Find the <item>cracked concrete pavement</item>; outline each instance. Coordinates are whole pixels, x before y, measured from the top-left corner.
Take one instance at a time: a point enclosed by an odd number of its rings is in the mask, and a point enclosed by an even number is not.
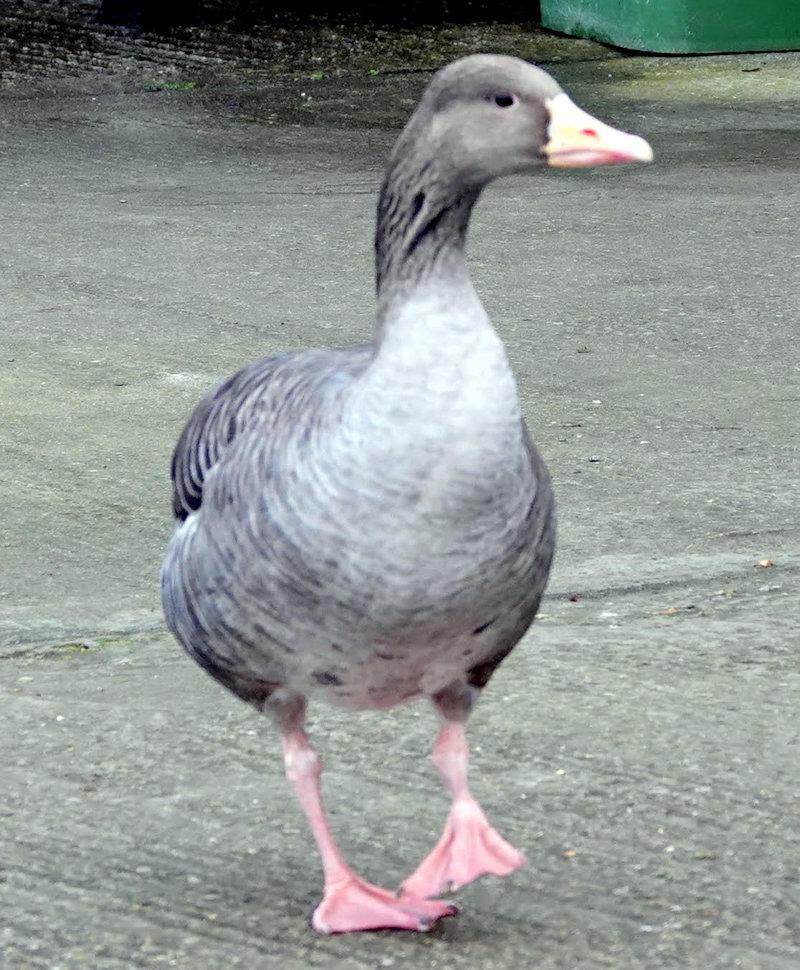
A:
[[[185,659],[163,630],[156,593],[159,559],[170,528],[167,472],[171,446],[189,409],[207,387],[248,360],[280,349],[363,339],[372,326],[371,231],[382,160],[427,77],[424,73],[302,81],[231,80],[190,90],[145,90],[141,80],[19,78],[0,93],[0,307],[0,412],[3,416],[0,738],[0,953],[9,968],[385,967],[726,968],[789,970],[800,960],[798,721],[798,401],[798,168],[797,55],[574,61],[552,69],[585,108],[651,139],[657,163],[641,168],[509,179],[489,190],[476,211],[470,249],[475,280],[515,365],[531,427],[552,469],[560,506],[560,553],[540,621],[494,679],[472,723],[475,787],[500,830],[527,852],[529,866],[507,882],[486,881],[457,894],[463,913],[430,934],[317,939],[305,922],[319,891],[318,863],[283,779],[275,735]],[[434,718],[418,706],[378,716],[314,710],[312,727],[328,764],[326,786],[334,827],[355,863],[376,881],[396,885],[435,839],[446,803],[426,762]]]

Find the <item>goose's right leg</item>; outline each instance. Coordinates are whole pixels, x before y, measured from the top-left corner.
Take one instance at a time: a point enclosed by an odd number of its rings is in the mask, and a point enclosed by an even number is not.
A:
[[[295,696],[280,704],[273,695],[267,705],[281,727],[286,775],[305,813],[319,850],[324,872],[323,898],[313,914],[312,923],[317,932],[329,934],[393,928],[420,931],[427,931],[442,917],[456,914],[456,908],[446,902],[405,895],[400,899],[396,894],[373,885],[360,878],[345,862],[331,835],[322,801],[320,785],[321,762],[303,729],[306,701]]]

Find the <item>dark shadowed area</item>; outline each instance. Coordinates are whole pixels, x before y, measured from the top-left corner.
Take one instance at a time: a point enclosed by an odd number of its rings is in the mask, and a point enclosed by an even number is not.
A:
[[[407,0],[403,2],[388,3],[377,0],[347,0],[334,4],[321,0],[287,0],[277,4],[262,0],[173,0],[169,4],[152,0],[96,0],[93,12],[100,23],[131,27],[146,26],[161,29],[181,25],[210,25],[229,23],[249,29],[258,24],[310,17],[324,19],[347,18],[386,24],[413,23],[448,23],[457,24],[492,21],[537,23],[539,19],[539,0],[526,3],[521,0],[499,0],[491,4],[482,0]]]

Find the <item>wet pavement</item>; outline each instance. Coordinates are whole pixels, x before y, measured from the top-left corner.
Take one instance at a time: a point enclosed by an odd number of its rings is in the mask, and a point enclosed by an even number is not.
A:
[[[99,71],[22,67],[0,88],[0,307],[0,410],[3,420],[0,739],[0,954],[10,968],[354,967],[728,968],[790,970],[800,960],[798,782],[798,411],[800,375],[796,345],[799,296],[797,55],[602,59],[595,46],[549,67],[585,108],[651,139],[657,160],[651,167],[509,179],[491,188],[476,210],[470,246],[473,275],[516,368],[530,425],[552,469],[560,506],[560,554],[538,625],[498,673],[473,720],[475,788],[499,829],[528,854],[529,866],[507,881],[485,881],[457,894],[462,914],[425,937],[376,933],[355,938],[317,939],[305,922],[319,892],[319,866],[284,782],[274,733],[196,670],[162,630],[156,575],[170,524],[167,474],[170,450],[184,418],[203,390],[244,362],[280,349],[355,342],[372,327],[371,230],[382,159],[429,76],[424,72],[265,77],[229,70],[192,76],[171,54],[161,76],[134,54]],[[332,824],[353,861],[375,881],[397,885],[437,837],[446,802],[426,762],[434,718],[420,706],[377,716],[314,710],[312,728],[325,758]]]

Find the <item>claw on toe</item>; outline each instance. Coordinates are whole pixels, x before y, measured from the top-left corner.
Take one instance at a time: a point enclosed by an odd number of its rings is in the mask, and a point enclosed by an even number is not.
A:
[[[471,800],[455,804],[448,817],[442,837],[432,851],[401,887],[402,899],[406,896],[426,898],[457,889],[484,875],[506,876],[524,864],[525,858],[496,832],[477,803]]]
[[[327,888],[323,899],[314,913],[312,923],[314,929],[323,934],[330,934],[385,929],[400,929],[421,932],[429,931],[442,917],[457,915],[457,908],[451,904],[438,900],[417,898],[411,894],[402,897],[352,876],[345,881]]]

